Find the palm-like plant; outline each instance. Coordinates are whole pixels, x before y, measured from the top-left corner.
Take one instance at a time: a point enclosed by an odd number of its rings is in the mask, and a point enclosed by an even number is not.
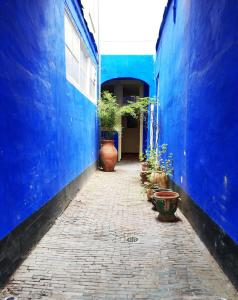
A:
[[[141,115],[145,113],[149,104],[154,103],[153,99],[146,97],[142,98],[138,97],[136,102],[129,102],[121,107],[119,105],[117,99],[113,94],[108,91],[103,91],[100,99],[98,105],[98,114],[100,121],[101,129],[106,132],[108,137],[112,137],[112,132],[119,129],[122,116],[129,115],[136,119],[138,119]]]
[[[103,91],[102,94],[100,101],[99,99],[98,108],[98,113],[100,121],[101,127],[104,130],[111,131],[115,130],[115,129],[117,122],[118,116],[119,106],[117,102],[117,98],[109,92],[107,91]]]

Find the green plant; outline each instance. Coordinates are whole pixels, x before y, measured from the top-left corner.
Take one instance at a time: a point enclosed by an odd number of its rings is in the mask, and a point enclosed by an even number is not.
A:
[[[110,138],[112,132],[119,129],[121,125],[121,116],[129,115],[136,119],[138,118],[147,111],[148,105],[154,103],[154,99],[147,97],[142,98],[137,96],[136,102],[129,101],[128,104],[124,105],[121,108],[119,105],[117,99],[113,94],[108,91],[103,91],[100,99],[98,105],[98,114],[100,121],[101,128],[106,134],[107,138]]]
[[[140,154],[139,157],[140,162],[144,162],[146,159],[146,155],[144,154]]]
[[[151,172],[157,170],[158,170],[158,159],[156,149],[152,147],[150,147],[150,148],[146,150],[146,157],[148,164],[148,168]]]
[[[148,182],[145,184],[145,188],[148,189],[160,189],[160,186],[159,185],[155,183]]]
[[[149,105],[155,103],[155,99],[147,97],[136,97],[136,101],[135,102],[131,101],[128,101],[128,103],[120,108],[120,113],[122,116],[127,115],[129,115],[136,119],[137,119],[147,111]]]
[[[100,121],[101,129],[105,131],[112,131],[116,130],[116,128],[120,114],[119,111],[119,106],[117,100],[117,99],[114,95],[107,91],[103,91],[100,99],[98,105],[98,114]]]
[[[166,175],[173,176],[174,172],[173,161],[173,155],[172,153],[168,153],[168,145],[166,144],[162,144],[156,149],[151,147],[147,149],[146,154],[146,159],[148,163],[148,169],[152,172],[157,171],[165,173]]]
[[[173,161],[173,155],[172,153],[168,153],[168,145],[166,144],[162,144],[160,147],[159,145],[158,152],[159,166],[160,170],[166,174],[166,175],[173,176],[174,172]]]

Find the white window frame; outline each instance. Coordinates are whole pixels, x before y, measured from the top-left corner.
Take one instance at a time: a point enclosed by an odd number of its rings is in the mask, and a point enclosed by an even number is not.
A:
[[[97,96],[96,97],[97,87],[97,70],[95,64],[91,61],[90,65],[90,69],[89,74],[90,74],[89,79],[89,94],[92,98],[96,98]],[[93,85],[93,90],[92,88]]]
[[[65,55],[66,75],[66,79],[76,88],[83,94],[91,101],[95,104],[97,103],[97,69],[81,36],[67,9],[66,9],[64,14],[65,22]],[[67,51],[69,51],[72,56],[78,63],[77,71],[78,73],[78,79],[70,75],[73,73],[73,69],[68,69],[73,66],[67,65]],[[85,86],[82,85],[81,77],[82,69],[82,53],[87,57],[86,60],[84,75],[86,78]],[[91,93],[91,89],[92,67],[95,71],[94,88],[94,93]],[[75,41],[73,40],[75,37]]]
[[[65,13],[65,54],[66,74],[66,79],[77,88],[79,89],[79,80],[78,80],[72,76],[71,77],[72,72],[73,71],[69,69],[73,66],[67,65],[67,52],[68,50],[70,54],[78,63],[77,73],[80,74],[80,46],[80,39],[77,31],[68,13],[66,11]]]

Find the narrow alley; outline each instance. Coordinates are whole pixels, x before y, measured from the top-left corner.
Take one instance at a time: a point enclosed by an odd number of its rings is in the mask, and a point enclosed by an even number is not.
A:
[[[104,172],[98,171],[92,175],[90,179],[49,231],[13,275],[1,294],[1,299],[10,294],[16,296],[18,300],[35,299],[65,300],[82,299],[165,299],[171,300],[194,299],[215,299],[238,299],[238,295],[235,290],[182,214],[178,212],[181,221],[177,223],[161,223],[157,221],[158,212],[152,211],[152,205],[146,200],[146,196],[139,180],[139,163],[125,161],[118,164],[115,172]]]

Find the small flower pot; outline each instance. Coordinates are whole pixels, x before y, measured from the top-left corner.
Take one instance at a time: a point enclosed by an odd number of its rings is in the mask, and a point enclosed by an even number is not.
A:
[[[153,209],[156,210],[157,210],[156,205],[156,201],[154,197],[154,193],[158,192],[167,191],[171,192],[173,190],[170,189],[156,188],[153,189],[153,194],[151,200],[151,201],[153,205]]]
[[[142,171],[147,171],[148,169],[148,162],[143,162],[142,161],[141,166]]]
[[[167,189],[168,187],[168,179],[167,175],[163,172],[160,171],[156,172],[155,171],[151,173],[150,180],[152,184],[156,184],[160,186],[160,188]]]
[[[148,201],[152,201],[153,196],[154,192],[155,191],[151,188],[147,188],[146,190],[147,198]]]
[[[148,172],[146,171],[141,171],[140,174],[142,184],[145,184],[143,183],[147,182],[147,180]]]
[[[169,191],[160,191],[154,193],[154,201],[156,208],[159,213],[158,219],[162,222],[174,222],[178,220],[178,218],[174,215],[177,209],[178,203],[179,195],[177,192]]]

